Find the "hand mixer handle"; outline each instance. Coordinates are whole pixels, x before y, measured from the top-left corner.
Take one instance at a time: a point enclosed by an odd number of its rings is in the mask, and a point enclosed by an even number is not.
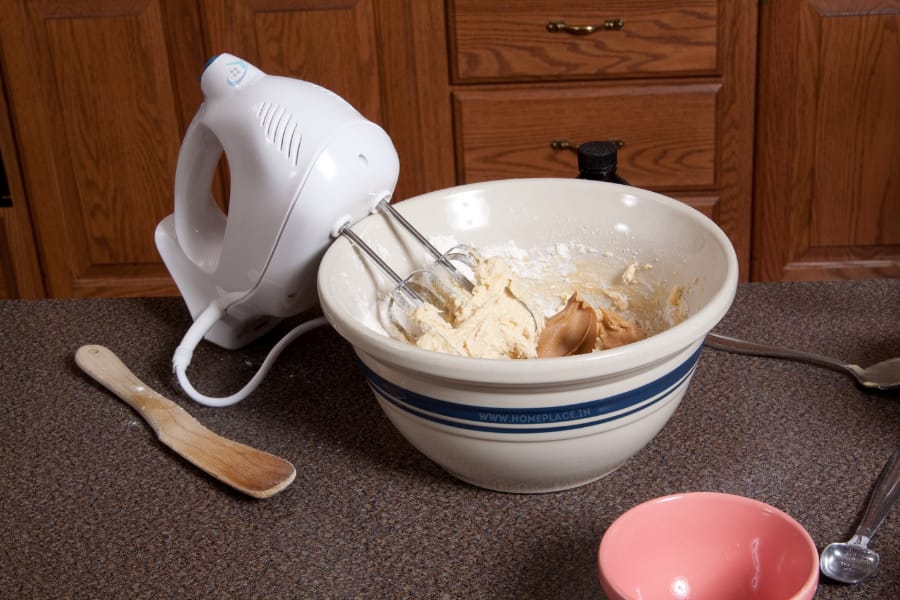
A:
[[[205,112],[201,109],[195,116],[186,133],[178,157],[175,180],[174,208],[176,236],[184,254],[204,272],[211,273],[215,271],[221,251],[226,225],[226,216],[216,203],[210,192],[217,165],[223,152],[222,144],[203,120]]]

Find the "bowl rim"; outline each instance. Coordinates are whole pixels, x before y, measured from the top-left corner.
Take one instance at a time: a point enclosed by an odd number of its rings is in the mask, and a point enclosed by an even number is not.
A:
[[[601,538],[597,552],[598,573],[602,583],[613,588],[616,593],[623,597],[627,597],[625,591],[619,588],[608,576],[608,567],[604,570],[604,563],[608,561],[610,532],[614,533],[619,529],[626,526],[628,521],[640,513],[664,503],[677,502],[687,502],[703,499],[712,499],[718,502],[732,505],[749,506],[775,515],[794,532],[799,534],[812,558],[811,565],[803,584],[791,598],[809,598],[818,587],[819,573],[818,549],[808,530],[788,513],[770,504],[754,498],[725,492],[705,491],[695,491],[670,494],[645,501],[630,508],[617,517],[606,530]]]
[[[328,290],[327,265],[333,255],[351,246],[347,239],[336,239],[326,251],[317,274],[318,293],[323,313],[334,329],[352,344],[357,352],[364,352],[400,371],[433,373],[438,366],[444,380],[491,385],[511,386],[573,382],[643,369],[663,361],[704,337],[727,312],[735,296],[739,272],[736,254],[730,240],[718,225],[701,212],[673,198],[645,189],[611,183],[562,178],[517,178],[467,184],[440,189],[411,197],[396,204],[397,211],[403,212],[410,207],[452,194],[512,186],[606,186],[618,193],[624,187],[646,200],[659,203],[693,221],[713,238],[725,257],[725,278],[704,307],[680,323],[650,337],[621,347],[583,355],[541,359],[537,361],[464,357],[425,350],[386,336],[371,329],[358,319],[343,314],[337,304],[330,301],[323,289]]]

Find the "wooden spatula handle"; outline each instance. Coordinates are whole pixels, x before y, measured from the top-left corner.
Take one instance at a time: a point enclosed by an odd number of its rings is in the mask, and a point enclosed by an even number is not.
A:
[[[294,480],[296,471],[291,463],[273,455],[220,436],[206,428],[178,405],[148,387],[109,349],[98,345],[86,345],[78,349],[75,356],[76,363],[81,369],[140,413],[164,444],[204,471],[232,487],[257,498],[267,498],[282,490]]]
[[[78,349],[75,356],[76,363],[85,372],[140,413],[158,435],[162,426],[161,419],[166,420],[166,411],[187,412],[175,403],[147,386],[110,350],[101,345],[86,345]]]

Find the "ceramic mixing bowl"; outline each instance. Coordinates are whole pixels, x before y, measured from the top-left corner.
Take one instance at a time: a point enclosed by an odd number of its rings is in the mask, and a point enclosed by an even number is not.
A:
[[[352,344],[374,396],[396,429],[417,449],[458,478],[481,487],[510,492],[546,492],[575,487],[605,476],[639,451],[662,429],[680,403],[696,366],[704,337],[728,310],[736,290],[738,267],[733,247],[722,231],[702,213],[668,197],[633,187],[573,179],[522,179],[487,182],[440,190],[397,203],[395,207],[426,236],[466,243],[482,249],[513,243],[517,250],[546,248],[562,242],[596,248],[597,270],[608,260],[610,273],[629,263],[653,266],[640,274],[651,283],[681,289],[689,316],[673,327],[627,346],[577,356],[520,360],[463,357],[424,350],[386,335],[374,307],[394,285],[348,239],[337,239],[326,252],[317,275],[322,311],[337,332]],[[384,215],[374,214],[353,227],[398,273],[406,274],[424,263],[424,251]]]
[[[737,600],[808,600],[814,596],[818,582],[818,554],[815,544],[805,529],[786,513],[759,501],[730,494],[699,492],[659,498],[639,505],[620,516],[609,528],[601,540],[598,557],[601,584],[610,600],[640,599],[644,600],[722,598]]]

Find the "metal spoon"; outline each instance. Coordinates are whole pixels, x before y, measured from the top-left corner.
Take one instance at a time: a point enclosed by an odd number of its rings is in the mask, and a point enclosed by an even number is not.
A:
[[[714,333],[709,333],[706,338],[705,344],[712,348],[736,353],[787,359],[810,363],[835,369],[849,374],[855,378],[862,387],[883,390],[891,390],[900,388],[900,357],[886,360],[864,368],[854,364],[847,364],[835,359],[810,353],[775,346],[756,343]]]
[[[823,574],[834,580],[845,583],[856,584],[874,574],[880,559],[878,553],[866,547],[900,495],[900,448],[898,448],[881,472],[870,497],[863,516],[853,537],[846,543],[831,543],[822,551],[820,559],[820,568]]]

